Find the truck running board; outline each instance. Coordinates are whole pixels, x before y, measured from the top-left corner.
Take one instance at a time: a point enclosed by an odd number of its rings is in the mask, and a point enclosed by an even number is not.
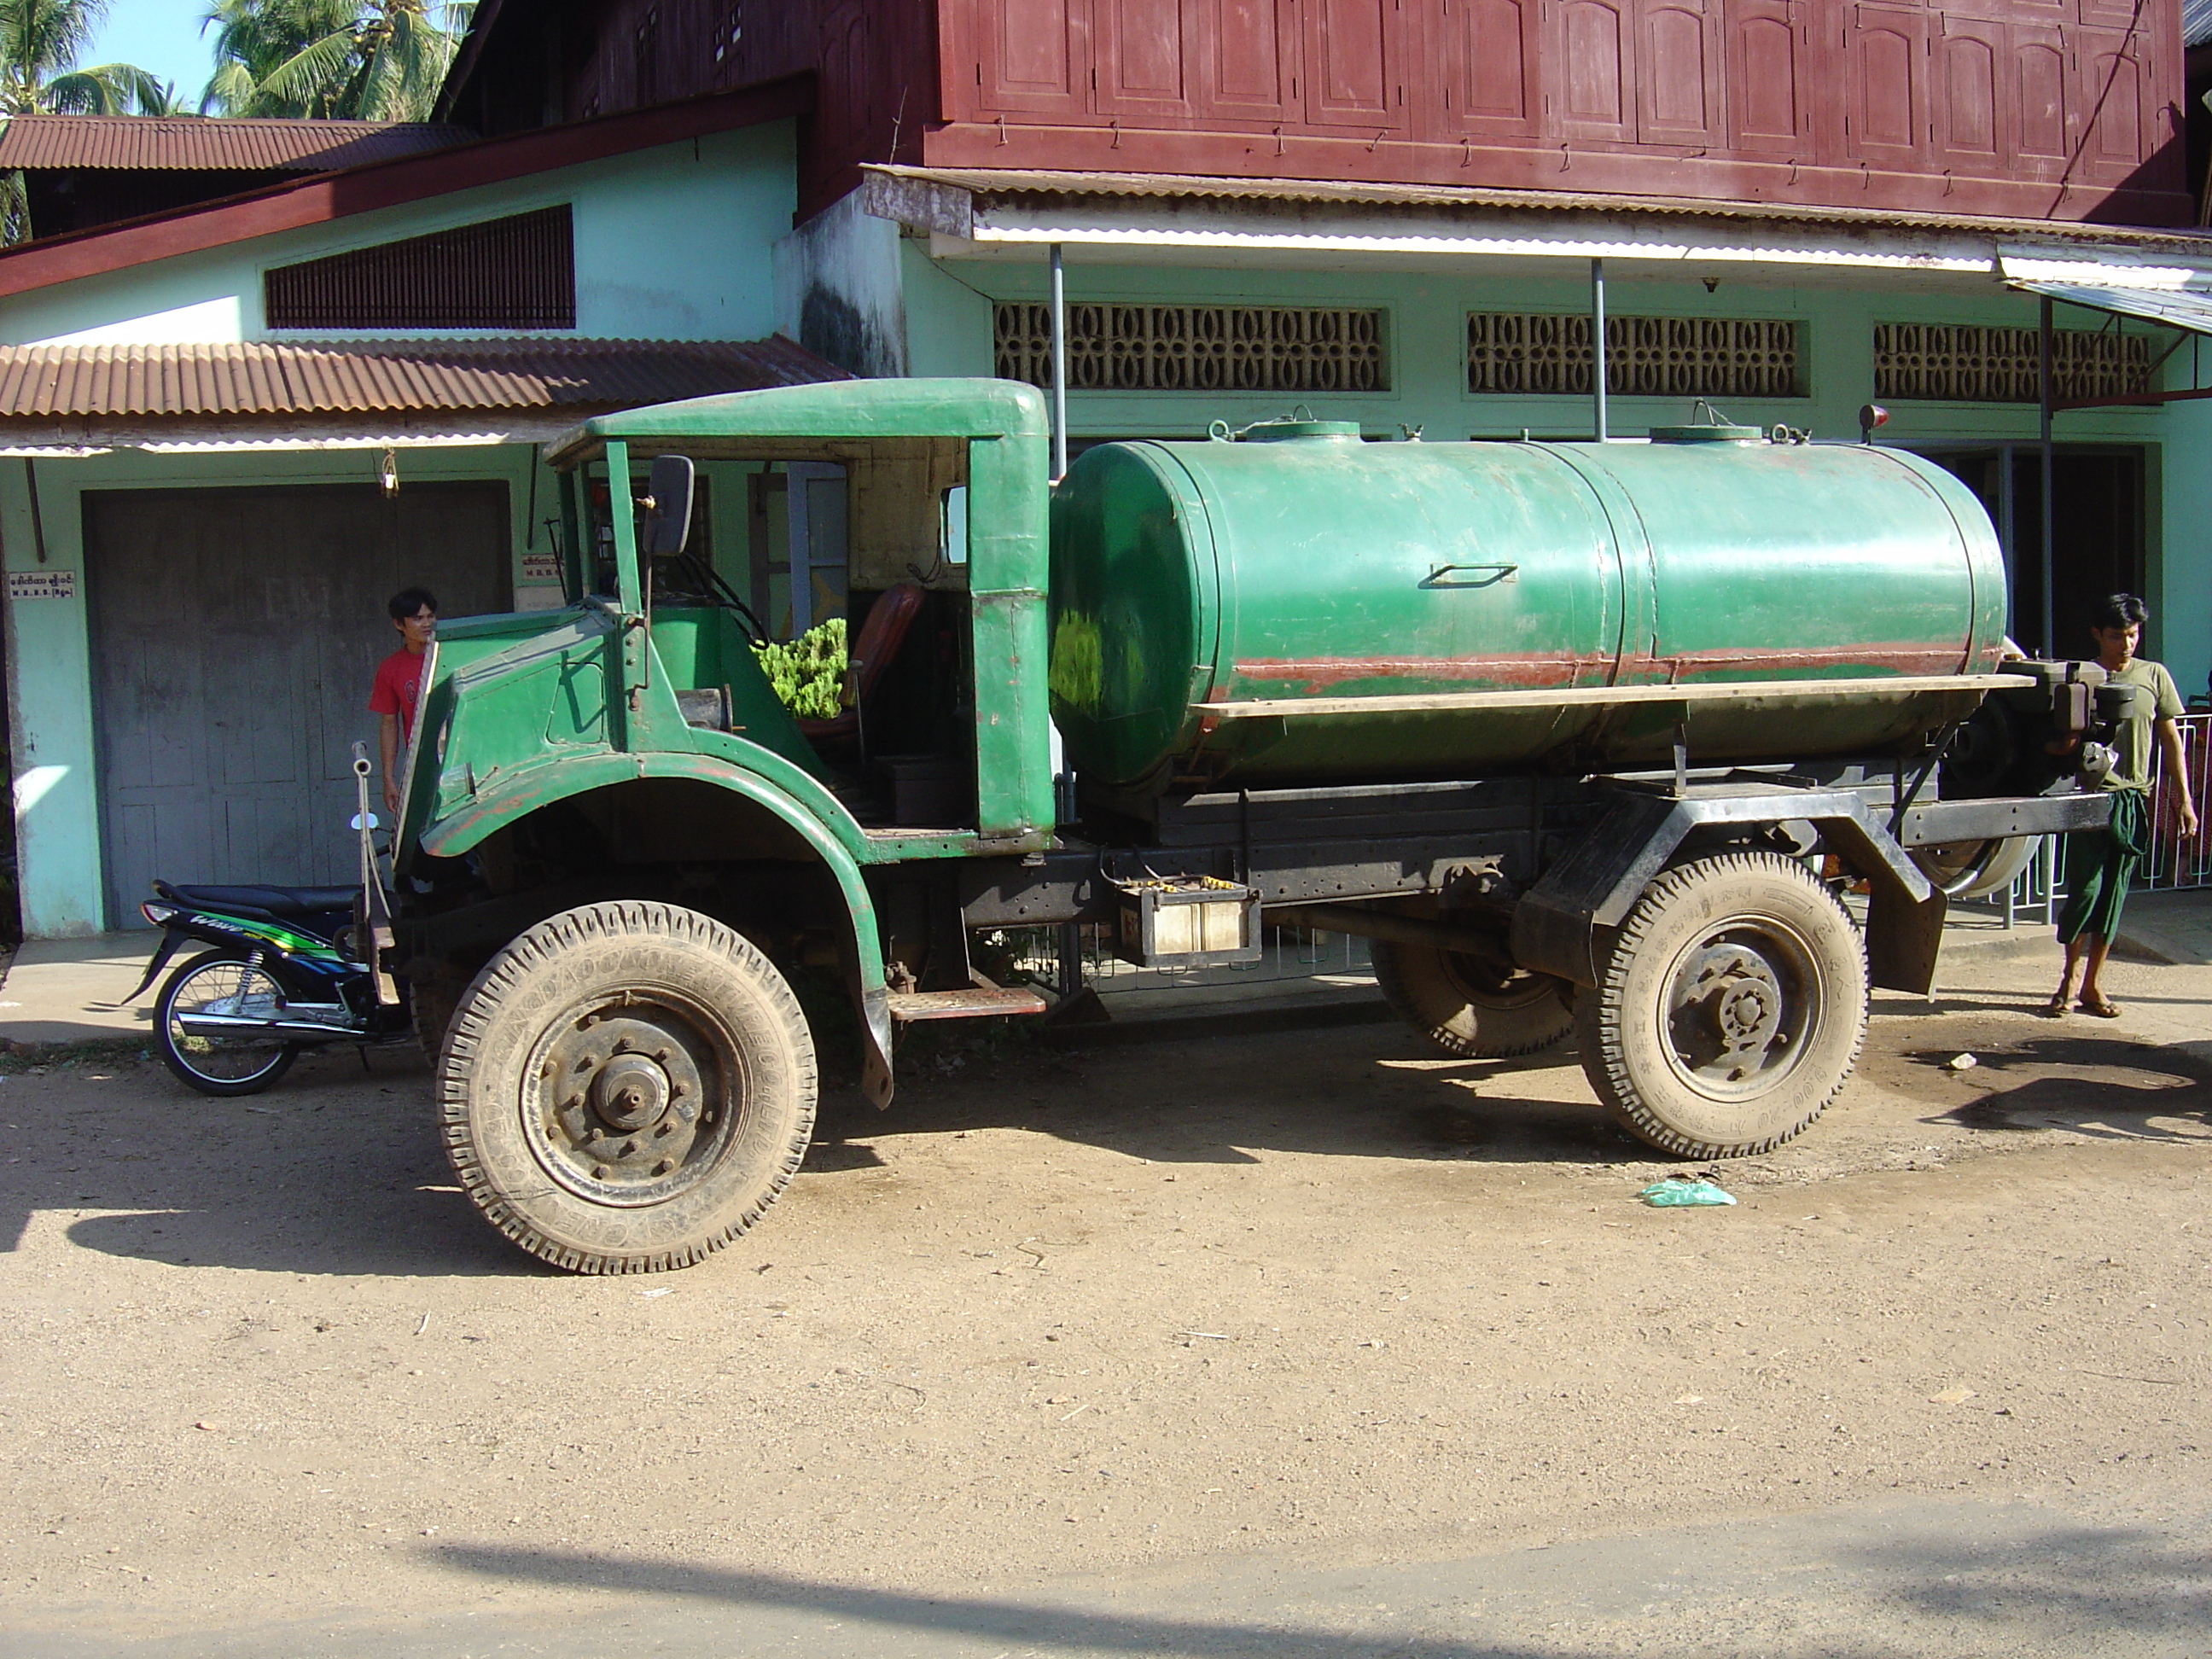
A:
[[[992,986],[933,992],[894,992],[888,996],[889,1011],[893,1020],[901,1023],[998,1016],[1042,1014],[1052,1005],[1042,993],[1028,988],[1004,988]]]

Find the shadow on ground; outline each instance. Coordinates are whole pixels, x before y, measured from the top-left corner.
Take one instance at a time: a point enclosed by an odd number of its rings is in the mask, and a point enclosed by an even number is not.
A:
[[[1571,1041],[1539,1054],[1504,1061],[1447,1059],[1395,1025],[1365,1025],[1234,1037],[1201,1037],[1068,1052],[1013,1042],[939,1054],[938,1067],[907,1084],[890,1111],[879,1114],[845,1095],[825,1103],[808,1170],[866,1166],[861,1148],[889,1136],[944,1134],[995,1128],[1024,1129],[1160,1164],[1248,1164],[1268,1152],[1403,1159],[1587,1164],[1657,1156],[1605,1119],[1589,1093]]]
[[[1948,1071],[1956,1051],[1936,1046],[1902,1051],[1895,1060],[1927,1076],[1949,1075],[1983,1092],[1956,1107],[1923,1120],[1996,1133],[2062,1129],[2090,1139],[2180,1142],[2205,1140],[2212,1103],[2212,1063],[2185,1048],[2143,1042],[2054,1023],[2051,1033],[1975,1052],[1976,1065],[1962,1075]],[[2191,1127],[2161,1127],[2148,1119],[2196,1119]]]
[[[84,1248],[167,1264],[312,1273],[483,1276],[538,1271],[532,1261],[497,1238],[454,1182],[433,1126],[422,1061],[405,1051],[378,1051],[367,1071],[350,1051],[305,1057],[288,1079],[264,1095],[213,1099],[185,1089],[157,1064],[88,1065],[7,1079],[0,1098],[9,1162],[0,1169],[0,1250],[15,1249],[33,1214],[100,1211],[67,1222],[69,1238]]]

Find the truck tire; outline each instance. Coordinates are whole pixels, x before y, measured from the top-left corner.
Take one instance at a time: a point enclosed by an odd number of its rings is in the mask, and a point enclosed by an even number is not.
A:
[[[1382,993],[1400,1018],[1443,1053],[1464,1058],[1499,1059],[1537,1052],[1561,1040],[1574,1025],[1562,982],[1548,975],[1516,972],[1503,975],[1474,957],[1431,946],[1376,939],[1370,943],[1370,957]]]
[[[1803,866],[1769,852],[1735,852],[1705,858],[1665,872],[1648,889],[1616,934],[1595,990],[1580,999],[1577,1021],[1583,1067],[1601,1102],[1624,1129],[1655,1147],[1687,1158],[1719,1158],[1762,1153],[1794,1138],[1817,1118],[1849,1077],[1864,1036],[1868,982],[1862,943],[1843,907]]]
[[[495,1226],[521,1248],[563,1269],[590,1273],[655,1272],[688,1266],[721,1248],[756,1223],[797,1170],[810,1142],[817,1098],[816,1057],[803,1013],[782,975],[753,945],[713,919],[674,905],[633,901],[589,905],[548,918],[508,945],[475,978],[447,1031],[436,1079],[447,1155],[465,1189]]]

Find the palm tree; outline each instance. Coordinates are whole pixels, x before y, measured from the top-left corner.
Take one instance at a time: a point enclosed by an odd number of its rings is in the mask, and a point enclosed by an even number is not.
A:
[[[216,30],[216,68],[201,108],[225,114],[398,120],[425,120],[432,109],[473,6],[466,0],[214,0],[205,22]]]
[[[172,113],[179,108],[173,88],[139,67],[118,63],[80,69],[76,64],[107,11],[108,0],[0,0],[0,117],[33,113],[78,114]],[[22,175],[18,172],[0,175],[0,244],[13,245],[33,234]]]
[[[115,114],[164,112],[174,104],[172,91],[149,72],[122,63],[79,69],[76,63],[106,15],[109,0],[0,0],[0,113]]]

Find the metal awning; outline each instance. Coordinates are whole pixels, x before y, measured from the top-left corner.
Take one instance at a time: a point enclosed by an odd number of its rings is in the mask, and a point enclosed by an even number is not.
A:
[[[2124,286],[2110,281],[2016,278],[2007,270],[2009,287],[2078,307],[2145,319],[2172,328],[2200,334],[2212,334],[2212,289],[2192,286],[2153,287]],[[2112,270],[2112,276],[2131,275],[2124,267]]]
[[[2051,282],[2022,282],[2010,286],[2082,307],[2142,319],[2173,328],[2203,334],[2212,334],[2212,294],[2197,290],[2154,290]]]

